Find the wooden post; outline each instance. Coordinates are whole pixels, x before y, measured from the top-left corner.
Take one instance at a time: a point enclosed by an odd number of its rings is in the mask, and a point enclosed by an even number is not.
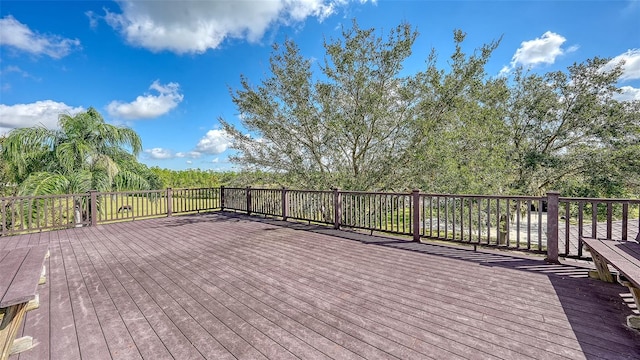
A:
[[[288,203],[287,188],[283,186],[282,189],[281,194],[282,218],[285,222],[287,220],[288,216]]]
[[[0,199],[0,236],[2,236],[6,229],[7,230],[6,226],[6,221],[5,206],[5,200]]]
[[[341,194],[339,188],[335,188],[333,189],[334,199],[334,229],[340,229],[342,213],[342,203]]]
[[[220,210],[223,211],[224,211],[225,203],[225,188],[224,186],[220,186]]]
[[[97,191],[95,190],[91,190],[89,191],[90,197],[90,207],[89,211],[90,221],[91,226],[97,226],[98,218],[97,195]]]
[[[247,186],[246,189],[246,209],[247,215],[250,215],[251,213],[251,202],[252,204],[251,197],[251,186]]]
[[[412,218],[412,222],[413,242],[420,242],[420,190],[414,189],[412,192],[413,211]]]
[[[557,191],[549,191],[547,194],[547,257],[545,260],[550,263],[554,263],[559,264],[558,255],[559,255],[558,240],[558,222],[559,200],[560,193]]]
[[[167,212],[167,217],[171,217],[172,215],[172,207],[173,203],[172,196],[172,188],[168,187],[166,190]]]
[[[628,224],[629,204],[630,203],[627,202],[623,203],[622,214],[622,233],[621,240],[623,241],[627,241],[628,239]]]

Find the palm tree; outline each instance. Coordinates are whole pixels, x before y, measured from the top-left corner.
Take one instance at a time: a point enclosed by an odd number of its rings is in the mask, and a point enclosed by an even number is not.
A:
[[[133,189],[149,189],[149,184],[143,175],[130,171],[130,163],[142,149],[140,137],[134,130],[105,123],[101,115],[92,107],[86,111],[72,116],[63,113],[59,118],[59,129],[48,129],[42,126],[12,130],[2,144],[2,157],[19,187],[18,194],[26,196],[57,194],[74,194],[85,193],[90,190],[105,191]],[[76,202],[76,209],[86,209],[86,204]]]
[[[142,149],[140,137],[133,129],[106,124],[100,114],[92,107],[85,112],[79,113],[74,116],[64,114],[59,117],[59,129],[52,130],[41,126],[29,128],[13,129],[5,140],[2,149],[2,157],[10,166],[17,182],[20,186],[19,194],[25,195],[61,194],[68,193],[82,193],[92,189],[100,191],[120,190],[121,188],[140,189],[149,187],[146,180],[137,174],[121,170],[115,159],[123,159],[130,155],[137,155]]]

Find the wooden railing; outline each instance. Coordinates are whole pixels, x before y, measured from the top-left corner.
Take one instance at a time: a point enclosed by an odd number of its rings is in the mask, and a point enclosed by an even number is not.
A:
[[[584,250],[581,238],[613,239],[623,241],[634,240],[640,243],[640,200],[626,199],[580,198],[559,197],[559,225],[560,241],[565,247],[561,250],[565,253],[583,257]]]
[[[86,225],[90,223],[90,219],[87,212],[89,200],[89,194],[72,194],[68,195],[26,196],[0,198],[0,236],[36,231],[51,230]]]
[[[420,194],[420,235],[426,237],[442,240],[451,240],[473,244],[494,246],[539,252],[547,251],[547,212],[542,210],[547,207],[547,197],[499,196],[459,195],[437,194]]]
[[[546,253],[548,261],[557,262],[559,257],[586,257],[580,237],[589,237],[640,241],[640,200],[560,197],[558,192],[551,192],[542,197],[433,194],[418,192],[365,192],[333,190],[328,191],[221,187],[215,188],[115,192],[29,197],[0,198],[0,236],[105,223],[220,210],[230,210],[275,217],[331,225],[336,229],[347,228],[408,235],[415,241],[425,238],[533,252]]]
[[[91,192],[84,194],[57,195],[30,197],[14,197],[0,198],[0,236],[92,225],[103,223],[141,219],[216,210],[220,208],[220,188],[186,189],[168,189],[164,190],[137,191],[119,192]]]
[[[584,236],[640,241],[638,230],[640,226],[640,200],[610,199],[560,198],[558,192],[551,192],[541,197],[434,194],[422,193],[417,190],[405,193],[338,191],[317,191],[280,189],[230,188],[222,187],[221,192],[222,209],[300,220],[322,224],[333,224],[334,228],[352,228],[413,236],[415,241],[425,238],[547,254],[547,261],[557,262],[559,257],[586,257],[579,237]]]

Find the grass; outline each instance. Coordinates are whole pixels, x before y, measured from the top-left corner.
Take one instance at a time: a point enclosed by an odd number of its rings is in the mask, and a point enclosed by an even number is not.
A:
[[[20,234],[36,232],[46,229],[61,229],[75,226],[76,222],[74,211],[75,205],[74,200],[69,197],[57,197],[31,201],[24,201],[6,210],[0,220],[0,224],[5,223],[1,231],[13,234]],[[150,218],[167,216],[167,203],[164,193],[152,193],[150,194],[121,194],[110,196],[106,195],[98,197],[99,207],[98,223],[106,222],[127,221],[139,218]],[[217,196],[208,197],[188,196],[173,196],[172,201],[172,214],[187,214],[210,210],[219,207],[219,200]],[[80,197],[78,201],[82,202],[87,198]]]

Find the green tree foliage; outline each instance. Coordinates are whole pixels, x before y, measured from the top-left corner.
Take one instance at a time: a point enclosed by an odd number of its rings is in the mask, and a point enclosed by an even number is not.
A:
[[[608,59],[595,58],[570,66],[567,73],[559,71],[551,72],[541,75],[526,73],[521,69],[515,72],[505,121],[510,131],[510,161],[513,178],[513,188],[522,193],[540,194],[552,188],[563,190],[563,194],[585,196],[622,196],[635,187],[627,178],[638,178],[640,153],[640,102],[619,102],[612,97],[618,90],[616,84],[621,74],[621,66],[605,71]]]
[[[484,45],[469,55],[463,51],[463,43],[466,35],[457,29],[454,33],[455,51],[450,57],[448,70],[437,68],[437,53],[433,49],[429,56],[426,70],[415,74],[413,88],[418,94],[418,103],[416,116],[412,124],[411,156],[406,159],[413,185],[432,192],[467,193],[504,193],[508,180],[499,174],[504,174],[507,137],[507,130],[502,118],[505,103],[509,95],[505,79],[489,79],[484,68],[493,51],[497,48],[499,41]]]
[[[500,41],[488,43],[469,53],[464,51],[465,34],[457,29],[453,35],[455,48],[445,68],[441,67],[435,49],[428,55],[425,69],[414,74],[403,74],[402,64],[410,56],[417,33],[407,24],[401,24],[385,37],[372,29],[360,29],[355,21],[351,29],[343,29],[342,38],[325,41],[326,58],[319,64],[303,56],[293,40],[274,46],[269,75],[256,86],[242,75],[240,89],[230,91],[240,114],[242,129],[220,119],[226,131],[232,136],[237,154],[233,160],[249,169],[263,169],[275,175],[283,185],[308,188],[337,187],[362,190],[419,188],[428,192],[538,195],[554,188],[567,195],[590,196],[640,196],[640,101],[616,101],[621,67],[608,67],[609,59],[594,58],[571,66],[566,70],[539,74],[519,68],[507,76],[487,74],[485,67]]]
[[[149,174],[144,172],[142,166],[136,162],[135,157],[141,150],[141,139],[132,129],[106,124],[100,114],[92,107],[85,112],[72,116],[64,114],[59,117],[59,129],[53,130],[42,127],[22,128],[12,130],[4,141],[2,148],[2,158],[14,183],[19,184],[19,194],[26,195],[60,194],[69,193],[83,193],[90,190],[106,191],[132,189],[147,189],[151,187]]]
[[[287,175],[290,185],[320,188],[335,186],[353,189],[386,188],[397,179],[394,168],[388,165],[402,160],[407,146],[407,124],[412,118],[411,111],[414,95],[410,88],[408,80],[400,76],[403,61],[409,56],[416,34],[407,23],[391,31],[386,41],[377,36],[372,29],[361,30],[354,21],[353,28],[343,30],[343,38],[324,43],[327,55],[320,69],[322,76],[318,79],[312,78],[312,61],[303,57],[295,43],[289,40],[282,45],[276,45],[270,62],[272,75],[254,87],[244,75],[241,80],[242,89],[232,92],[232,98],[240,112],[243,126],[259,137],[247,137],[244,132],[220,118],[225,130],[234,138],[234,147],[240,151],[234,160],[244,165]]]
[[[10,173],[10,168],[6,162],[2,161],[0,164],[0,197],[15,195],[14,194],[17,188],[15,183],[13,182],[13,178]],[[0,153],[4,145],[5,139],[6,141],[6,136],[2,135],[0,137]]]
[[[229,185],[236,176],[237,178],[237,174],[233,172],[217,172],[210,170],[193,169],[181,170],[176,170],[164,169],[157,167],[153,167],[149,170],[158,178],[161,185],[156,188],[169,188],[201,188],[218,187],[222,185]]]

